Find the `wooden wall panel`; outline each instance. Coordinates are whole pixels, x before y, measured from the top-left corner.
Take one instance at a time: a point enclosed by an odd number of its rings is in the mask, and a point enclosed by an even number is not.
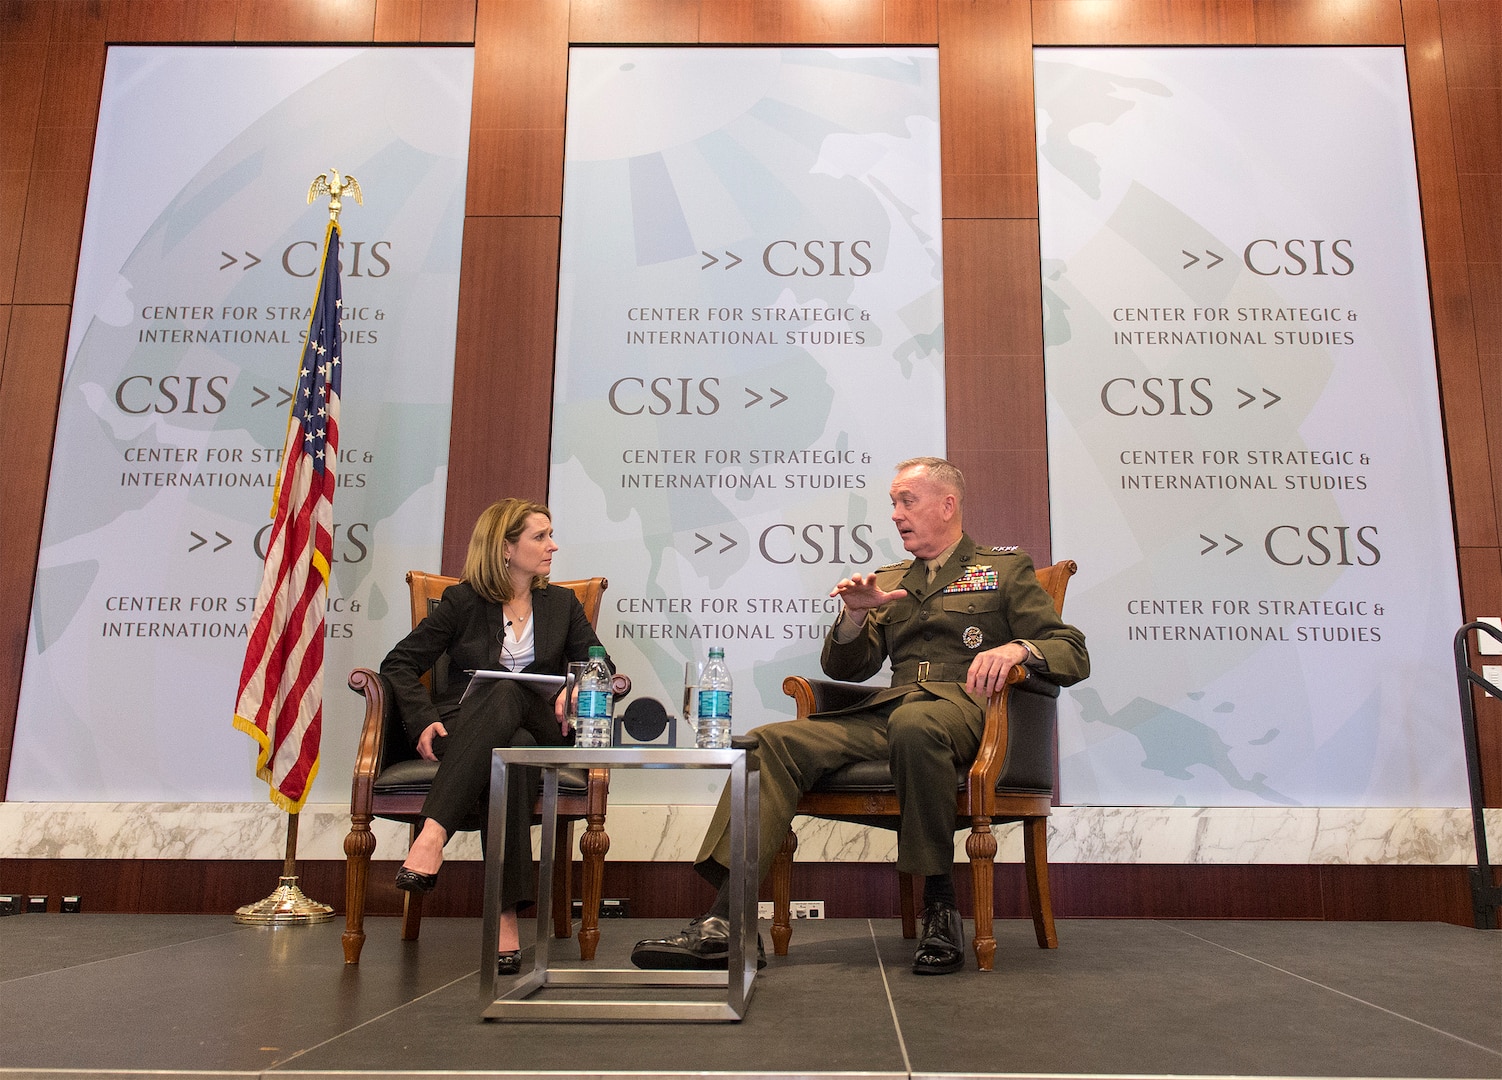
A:
[[[570,7],[569,40],[574,43],[634,44],[696,43],[699,36],[699,0],[574,0]]]
[[[935,45],[938,41],[938,15],[936,5],[930,0],[886,0],[884,16],[884,43],[896,45]]]
[[[1060,864],[1051,867],[1050,880],[1062,946],[1068,948],[1070,918],[1276,919],[1437,921],[1470,927],[1471,915],[1466,869],[1460,866],[1240,866]],[[57,910],[60,895],[81,895],[84,912],[223,913],[269,894],[281,869],[281,861],[111,860],[11,860],[0,860],[0,878],[8,891],[51,896],[49,910]],[[892,866],[878,863],[798,863],[795,867],[795,895],[825,899],[827,917],[892,920],[877,933],[899,934],[897,877]],[[714,894],[686,863],[605,862],[603,896],[628,899],[632,918],[685,919],[705,911]],[[476,861],[448,862],[441,886],[424,901],[425,917],[478,917],[483,893],[482,865]],[[307,895],[344,912],[343,861],[304,860],[298,863],[299,884]],[[1025,885],[1019,864],[998,865],[994,879],[996,915],[1002,919],[1027,919]],[[392,917],[401,911],[400,895],[391,884],[399,861],[373,862],[366,914]],[[963,915],[974,914],[967,866],[956,866],[955,882]],[[368,934],[395,936],[400,930],[396,918],[367,923]],[[601,925],[602,936],[637,933],[630,922],[617,931],[613,919]]]
[[[1404,14],[1410,44],[1406,53],[1421,201],[1425,222],[1426,245],[1430,258],[1456,259],[1465,248],[1461,227],[1455,141],[1447,84],[1446,57],[1442,42],[1439,12],[1433,0],[1405,0]]]
[[[71,304],[74,285],[102,78],[105,50],[102,43],[56,43],[49,46],[22,234],[16,270],[15,303]]]
[[[421,40],[423,5],[422,0],[377,0],[374,19],[373,40],[378,43],[395,42],[412,42]]]
[[[1256,42],[1262,45],[1351,45],[1404,44],[1403,18],[1399,0],[1362,0],[1334,5],[1324,0],[1255,0]]]
[[[1502,0],[1438,0],[1438,11],[1443,29],[1443,54],[1450,85],[1460,87],[1497,86],[1502,72]],[[1413,0],[1404,0],[1405,17]],[[1425,0],[1424,7],[1433,6],[1435,0]]]
[[[4,513],[0,515],[0,592],[14,599],[0,619],[0,800],[4,797],[13,740],[14,725],[26,643],[33,580],[39,546],[63,356],[68,331],[69,309],[64,306],[16,306],[11,309],[0,382],[0,459],[6,462],[7,478]]]
[[[1046,452],[1028,450],[952,449],[946,455],[965,475],[967,480],[966,529],[979,544],[1016,545],[1028,553],[1037,565],[1046,565],[1054,559],[1070,557],[1072,552],[1053,553],[1048,511],[1049,484]]]
[[[1321,866],[1320,883],[1323,903],[1322,918],[1334,921],[1443,921],[1470,926],[1470,891],[1464,868],[1443,866]]]
[[[12,307],[7,303],[0,303],[0,386],[3,386],[8,334],[11,319]],[[0,768],[0,778],[3,778],[4,771]]]
[[[1502,172],[1502,141],[1495,134],[1502,131],[1502,87],[1459,87],[1451,85],[1449,89],[1448,99],[1454,115],[1455,165],[1458,173],[1481,173],[1494,174]]]
[[[1251,44],[1255,41],[1256,25],[1253,0],[1134,0],[1128,3],[1100,3],[1095,0],[1033,0],[1034,43],[1038,45],[1145,44],[1211,45]]]
[[[40,114],[41,94],[46,69],[46,43],[0,40],[0,97],[6,104],[0,111],[0,168],[8,170],[29,168],[33,139]]]
[[[95,43],[104,41],[107,16],[107,9],[100,3],[71,3],[63,0],[54,4],[54,14],[49,39],[51,43]]]
[[[1086,913],[1099,918],[1195,918],[1205,911],[1220,911],[1222,918],[1277,919],[1321,919],[1320,866],[1195,866],[1067,864],[1051,867],[1050,879],[1057,913]]]
[[[421,42],[474,42],[476,17],[476,0],[423,0]]]
[[[0,167],[0,303],[9,303],[13,296],[30,174],[30,147],[21,158],[26,167],[12,168]],[[0,54],[0,64],[4,64],[4,56]]]
[[[1502,250],[1502,181],[1502,173],[1461,173],[1459,177],[1462,223],[1466,238],[1466,254],[1482,261],[1494,261],[1498,252]]]
[[[311,3],[306,0],[238,0],[236,15],[235,40],[239,42],[280,42],[357,43],[372,42],[374,38],[376,0],[342,0],[338,3]]]
[[[0,43],[34,43],[45,44],[49,39],[54,13],[52,0],[0,0]]]
[[[1046,431],[1043,398],[1042,314],[1038,273],[1039,245],[1036,220],[998,219],[946,219],[944,231],[947,455],[967,476],[966,528],[981,543],[1022,546],[1038,561],[1050,561]]]
[[[1497,544],[1498,509],[1502,506],[1502,492],[1495,483],[1502,466],[1502,446],[1487,433],[1488,417],[1502,418],[1502,373],[1482,369],[1475,346],[1467,265],[1459,260],[1436,258],[1431,247],[1429,274],[1445,432],[1458,543],[1461,547]]]
[[[474,42],[476,16],[474,0],[377,0],[375,15],[374,40],[378,42],[435,44]]]
[[[471,218],[466,219],[461,273],[450,454],[444,536],[444,572],[459,573],[471,529],[481,509],[506,495],[544,500],[547,494],[560,222],[555,218]]]
[[[1038,226],[1035,218],[1023,220],[946,220],[944,224],[945,304],[945,332],[946,354],[1042,354],[1042,321]]]
[[[1027,0],[939,0],[941,159],[943,174],[943,213],[946,218],[989,217],[1037,219],[1037,185],[1030,26],[1031,10]]]
[[[700,43],[707,44],[865,44],[880,42],[884,31],[884,0],[806,0],[800,3],[789,3],[784,0],[704,0],[700,7]]]
[[[237,0],[105,0],[106,20],[105,39],[111,43],[231,42],[235,38]]]
[[[1421,201],[1457,533],[1460,547],[1498,544],[1499,492],[1494,479],[1502,463],[1502,447],[1487,435],[1486,390],[1502,404],[1502,381],[1488,388],[1476,352],[1468,272],[1464,259],[1466,246],[1455,152],[1455,134],[1447,86],[1446,55],[1442,42],[1440,12],[1433,0],[1405,0],[1403,11],[1409,46],[1406,50]],[[1502,412],[1491,410],[1492,417],[1502,418]]]
[[[1492,480],[1502,473],[1502,254],[1497,246],[1502,239],[1502,91],[1502,0],[1477,0],[1473,3],[1429,2],[1404,4],[1412,44],[1408,52],[1427,72],[1442,62],[1452,129],[1455,202],[1447,205],[1453,231],[1442,268],[1446,307],[1454,307],[1441,319],[1440,289],[1436,287],[1437,326],[1442,326],[1441,356],[1448,361],[1447,350],[1475,359],[1480,375]],[[1491,547],[1463,552],[1461,562],[1467,619],[1502,613],[1502,553]],[[1502,805],[1502,701],[1476,697],[1485,799],[1489,806]],[[1452,487],[1459,507],[1471,475],[1457,467],[1452,452]],[[1492,505],[1496,520],[1502,520],[1502,490],[1497,490]]]
[[[45,42],[0,40],[0,100],[6,103],[0,111],[0,302],[9,302],[13,295],[36,130],[40,112],[47,48]]]
[[[566,0],[478,0],[475,45],[475,79],[467,190],[468,215],[560,215],[567,62],[568,5]]]
[[[1477,340],[1481,345],[1479,355],[1484,369],[1490,371],[1502,370],[1502,315],[1502,261],[1483,262],[1474,259],[1467,264],[1470,288],[1472,316]],[[1498,415],[1488,410],[1488,415]]]

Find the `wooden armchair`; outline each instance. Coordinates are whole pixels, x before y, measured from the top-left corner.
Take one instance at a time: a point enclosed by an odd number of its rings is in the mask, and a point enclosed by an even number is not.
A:
[[[1055,782],[1057,686],[1015,667],[1003,688],[990,697],[978,756],[958,784],[955,829],[970,829],[965,848],[971,864],[975,910],[973,944],[980,970],[992,970],[996,945],[993,933],[993,873],[997,844],[991,824],[1019,820],[1023,825],[1024,858],[1031,911],[1039,947],[1058,947],[1048,888],[1047,825]],[[799,799],[797,814],[896,829],[899,804],[887,760],[854,763],[831,774]],[[783,691],[795,700],[798,716],[853,704],[870,693],[871,687],[793,677],[784,680]],[[772,868],[774,913],[771,932],[776,955],[785,955],[791,936],[790,903],[795,834],[790,830]],[[1038,579],[1061,613],[1069,578],[1077,571],[1077,563],[1067,559],[1037,570]],[[905,938],[917,937],[913,876],[900,873],[900,903]]]
[[[346,964],[357,964],[365,939],[363,924],[370,863],[377,842],[369,826],[375,817],[408,823],[412,839],[422,823],[421,809],[439,766],[419,757],[403,725],[386,680],[375,670],[359,667],[350,674],[349,687],[365,696],[365,716],[354,768],[351,802],[351,828],[343,844],[346,855],[346,928],[342,937]],[[592,960],[596,951],[604,856],[610,845],[604,829],[608,791],[609,770],[564,770],[560,771],[558,830],[554,838],[553,915],[555,937],[570,937],[574,822],[583,819],[587,827],[579,842],[583,862],[582,907],[579,941],[581,959]],[[426,617],[445,589],[460,579],[415,570],[407,573],[413,627]],[[599,577],[554,583],[574,590],[592,625],[596,624],[607,579]],[[417,940],[421,928],[422,894],[405,892],[401,939]],[[629,690],[630,679],[617,674],[615,689],[618,697]],[[429,672],[424,681],[445,676],[444,672]],[[479,813],[465,827],[479,829]]]

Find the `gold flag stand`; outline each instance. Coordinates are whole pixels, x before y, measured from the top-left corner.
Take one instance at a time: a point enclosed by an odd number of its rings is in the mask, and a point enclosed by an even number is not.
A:
[[[261,901],[238,908],[234,917],[236,922],[261,925],[298,925],[324,922],[333,918],[334,911],[330,906],[310,899],[301,891],[296,874],[296,850],[299,814],[289,813],[286,850],[283,872],[277,888],[267,897]]]
[[[288,816],[286,851],[283,870],[277,887],[268,897],[237,909],[234,916],[236,923],[279,926],[301,925],[325,922],[333,918],[334,908],[309,898],[301,891],[296,874],[296,853],[299,813],[291,812]],[[337,170],[332,169],[314,179],[306,200],[310,205],[318,195],[330,195],[330,219],[337,226],[342,196],[350,196],[363,206],[363,198],[357,181],[351,176],[341,176]]]

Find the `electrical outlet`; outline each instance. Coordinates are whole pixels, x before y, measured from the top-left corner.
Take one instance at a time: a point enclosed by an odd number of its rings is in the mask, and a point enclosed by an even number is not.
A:
[[[824,902],[821,900],[790,901],[789,909],[790,919],[794,920],[807,919],[825,919]],[[758,901],[758,918],[769,920],[773,918],[773,901]]]
[[[19,915],[24,912],[24,902],[21,896],[14,894],[0,894],[0,916]]]
[[[60,913],[81,913],[82,909],[81,902],[81,895],[62,895],[60,903]]]
[[[48,909],[49,896],[45,895],[31,895],[27,897],[26,909],[27,913],[46,913]]]
[[[599,917],[603,919],[608,918],[628,918],[630,914],[630,901],[626,898],[602,898],[601,903]],[[582,901],[576,898],[571,901],[571,914],[574,919],[582,919]]]

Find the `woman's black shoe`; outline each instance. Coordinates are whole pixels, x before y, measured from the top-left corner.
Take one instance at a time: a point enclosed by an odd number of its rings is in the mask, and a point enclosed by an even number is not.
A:
[[[497,953],[497,974],[502,976],[515,975],[519,973],[521,964],[521,949],[508,951],[502,951]]]
[[[398,870],[395,879],[395,886],[402,891],[412,893],[429,893],[436,887],[438,873],[424,874],[413,871],[404,866]]]

